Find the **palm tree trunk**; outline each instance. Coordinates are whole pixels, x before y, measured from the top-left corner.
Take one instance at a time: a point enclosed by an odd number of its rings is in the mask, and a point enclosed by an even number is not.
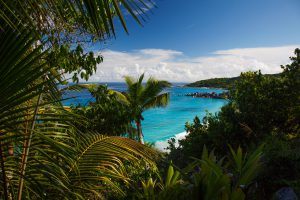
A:
[[[144,144],[143,133],[142,135],[141,121],[139,118],[136,122],[137,129],[139,142],[142,144]]]

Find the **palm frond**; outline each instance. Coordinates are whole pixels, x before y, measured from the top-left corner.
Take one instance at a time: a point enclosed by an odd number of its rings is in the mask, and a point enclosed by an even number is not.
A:
[[[72,142],[69,136],[70,132],[68,127],[62,124],[54,123],[44,123],[42,124],[37,124],[33,133],[27,161],[26,172],[27,173],[21,174],[20,169],[20,165],[23,161],[23,147],[29,136],[21,132],[12,132],[1,136],[1,144],[11,144],[14,149],[13,155],[8,155],[6,152],[6,159],[4,163],[4,167],[7,173],[7,180],[9,180],[9,192],[15,199],[18,193],[19,183],[20,178],[22,177],[24,181],[24,186],[23,193],[29,192],[31,196],[35,196],[41,198],[46,198],[45,195],[49,195],[49,189],[56,191],[56,195],[63,195],[72,194],[68,186],[68,177],[66,176],[67,166],[72,164],[72,155],[74,155],[74,150],[69,146]]]
[[[25,174],[24,175],[24,192],[27,192],[29,196],[40,198],[61,198],[66,197],[71,199],[77,197],[81,199],[86,199],[89,195],[94,194],[98,196],[109,189],[122,195],[124,195],[119,186],[115,184],[116,180],[128,185],[131,181],[123,165],[123,161],[136,162],[142,159],[152,167],[155,168],[154,161],[157,155],[155,151],[128,138],[103,136],[98,133],[81,133],[66,122],[65,117],[51,119],[47,114],[44,118],[40,118],[42,123],[37,123],[34,131]],[[12,196],[15,193],[18,186],[20,176],[18,167],[22,160],[22,152],[20,148],[26,140],[27,136],[22,133],[15,132],[1,136],[1,145],[6,147],[13,144],[14,148],[14,156],[9,155],[7,149],[2,149],[7,153],[3,154],[6,158],[4,167],[9,181],[9,192]]]
[[[139,85],[141,85],[143,81],[144,77],[144,72],[141,76],[140,74],[140,78],[139,76],[137,83],[138,82]]]
[[[64,198],[74,199],[79,198],[84,199],[86,191],[101,193],[103,187],[99,187],[99,183],[109,183],[111,179],[123,179],[128,182],[128,177],[121,161],[127,160],[132,162],[142,158],[154,166],[152,159],[153,152],[134,141],[128,139],[114,137],[110,138],[94,133],[87,133],[83,134],[74,128],[73,123],[81,123],[82,119],[64,110],[60,103],[57,103],[59,96],[55,76],[51,74],[51,66],[44,62],[45,50],[35,43],[34,34],[21,28],[17,32],[7,26],[0,34],[0,47],[1,51],[0,58],[0,95],[0,141],[1,145],[0,198],[6,199],[9,195],[13,198],[28,196],[39,199]],[[24,186],[20,188],[20,180],[23,180]],[[31,148],[25,154],[24,149]],[[42,102],[37,101],[39,95]],[[19,171],[22,165],[23,172]],[[29,137],[32,142],[28,143]],[[38,108],[38,112],[33,111]],[[11,147],[14,152],[10,152]],[[114,186],[115,190],[119,187]]]
[[[113,181],[109,180],[115,179],[122,180],[124,184],[129,184],[129,179],[126,171],[122,163],[125,161],[135,162],[143,158],[147,163],[153,167],[155,167],[153,160],[157,155],[153,150],[142,145],[131,139],[114,136],[110,137],[104,136],[97,133],[89,133],[78,137],[78,144],[79,150],[76,163],[70,172],[70,181],[79,188],[88,186],[92,190],[97,193],[101,192],[98,187],[99,182],[105,185],[109,185],[113,188],[117,188]],[[82,182],[85,186],[81,185]]]
[[[0,16],[1,19],[14,30],[18,30],[18,27],[14,24],[21,24],[28,28],[29,27],[43,34],[48,34],[54,32],[56,36],[60,36],[64,29],[69,31],[67,32],[79,33],[83,32],[89,34],[96,35],[101,39],[108,37],[115,36],[114,18],[117,17],[121,23],[124,29],[128,34],[128,31],[124,15],[130,15],[139,25],[144,18],[142,15],[146,15],[147,10],[156,5],[150,0],[140,0],[136,1],[126,0],[66,0],[35,0],[13,1],[0,0],[0,5],[1,9]],[[2,23],[0,26],[3,29]]]
[[[116,16],[120,19],[125,30],[127,30],[123,14],[127,10],[131,15],[136,13],[132,1],[118,0],[103,0],[99,1],[81,0],[40,0],[10,1],[0,0],[0,86],[0,154],[1,159],[0,166],[0,199],[16,198],[21,199],[26,196],[35,199],[51,199],[55,198],[86,199],[86,193],[100,194],[105,184],[111,185],[116,191],[121,192],[118,186],[114,185],[112,179],[121,179],[129,181],[122,161],[126,160],[132,162],[143,159],[151,165],[155,165],[151,158],[156,155],[152,150],[131,140],[117,137],[107,137],[94,133],[81,133],[74,127],[72,123],[80,123],[82,119],[64,110],[59,100],[61,95],[56,84],[61,81],[57,72],[46,60],[47,52],[46,44],[39,43],[42,34],[45,38],[54,36],[61,37],[61,33],[65,31],[74,34],[86,33],[91,35],[95,34],[101,39],[115,35],[113,20]],[[134,16],[135,20],[139,22],[139,16]]]
[[[133,85],[135,81],[133,77],[129,76],[124,76],[124,79],[128,87],[132,86]]]
[[[145,103],[143,107],[144,107],[144,109],[152,108],[157,107],[164,107],[168,105],[170,98],[170,97],[169,93],[162,93],[164,94],[160,94],[149,100]]]
[[[246,186],[250,184],[257,175],[258,174],[260,169],[261,169],[261,161],[263,145],[261,145],[254,151],[250,154],[243,153],[241,147],[238,148],[236,152],[233,150],[231,146],[229,146],[229,147],[231,154],[231,164],[234,168],[235,173],[239,174],[239,178],[237,182],[237,188],[241,185]]]
[[[152,106],[157,107],[165,106],[167,105],[169,101],[169,97],[168,93],[162,93],[163,91],[166,87],[170,87],[171,85],[170,83],[166,81],[162,81],[154,79],[155,78],[150,77],[146,83],[143,93],[140,98],[141,98],[141,101],[144,102],[144,107],[147,108],[148,108]]]
[[[138,106],[140,103],[141,105],[140,96],[142,94],[144,87],[143,89],[142,83],[144,75],[143,73],[139,78],[135,80],[134,78],[129,76],[125,76],[125,81],[128,87],[127,86],[127,91],[125,95],[130,103],[132,105],[136,105],[135,107],[134,110],[138,110],[138,108],[136,106]]]
[[[113,90],[109,90],[109,93],[115,95],[118,99],[119,101],[127,105],[129,105],[130,102],[128,100],[125,94],[121,92]]]

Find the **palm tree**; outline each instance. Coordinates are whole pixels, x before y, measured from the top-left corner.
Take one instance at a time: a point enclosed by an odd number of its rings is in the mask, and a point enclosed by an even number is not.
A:
[[[59,92],[56,86],[56,78],[45,61],[46,51],[41,45],[32,48],[35,42],[34,35],[28,29],[16,31],[6,27],[4,32],[0,33],[0,92],[1,96],[0,103],[0,199],[22,199],[26,198],[41,199],[62,198],[77,199],[88,199],[93,194],[99,196],[104,191],[109,189],[103,186],[108,186],[122,195],[122,191],[114,183],[115,179],[121,180],[125,183],[130,181],[122,163],[126,160],[132,162],[142,159],[151,165],[156,167],[150,158],[156,154],[152,150],[130,139],[118,137],[109,137],[89,131],[83,132],[76,129],[75,123],[85,123],[85,119],[67,112],[60,103]]]
[[[61,80],[56,67],[47,62],[49,53],[53,48],[50,42],[68,42],[68,38],[59,38],[54,36],[62,36],[85,33],[80,38],[84,38],[85,34],[103,40],[114,34],[113,18],[118,17],[127,31],[122,13],[124,9],[133,14],[136,7],[126,0],[37,0],[12,1],[0,0],[1,13],[0,18],[0,152],[0,199],[49,199],[54,198],[63,199],[89,199],[91,194],[99,197],[102,192],[112,188],[122,195],[122,191],[114,183],[115,178],[126,182],[130,181],[122,164],[125,160],[132,162],[142,159],[153,166],[151,156],[156,154],[151,150],[130,139],[117,137],[109,137],[91,132],[80,132],[73,123],[85,123],[85,120],[66,111],[61,104],[60,95],[57,85]]]
[[[133,117],[136,124],[138,135],[138,139],[140,143],[144,144],[143,133],[142,134],[141,121],[144,119],[142,115],[143,111],[150,108],[158,107],[162,107],[166,106],[169,102],[169,93],[162,93],[163,89],[172,85],[166,81],[157,80],[153,78],[149,78],[145,84],[142,83],[144,77],[144,73],[136,80],[130,76],[126,76],[125,79],[128,88],[124,95],[127,103],[128,103],[131,110],[132,117]]]

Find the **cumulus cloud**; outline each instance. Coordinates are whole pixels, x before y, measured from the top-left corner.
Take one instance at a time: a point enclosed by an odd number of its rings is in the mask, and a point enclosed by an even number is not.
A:
[[[174,82],[190,82],[209,78],[220,77],[230,77],[237,76],[242,72],[252,70],[260,70],[264,73],[277,73],[281,71],[280,65],[288,64],[289,60],[289,56],[293,55],[294,49],[300,46],[300,45],[288,45],[290,46],[271,47],[245,48],[222,50],[212,52],[210,56],[200,56],[190,57],[179,51],[166,49],[144,49],[126,52],[107,50],[96,52],[104,56],[104,62],[99,65],[96,73],[91,77],[89,81],[101,82],[114,81],[123,81],[123,76],[128,75],[136,77],[145,72],[146,77],[153,76],[158,79],[162,79]]]

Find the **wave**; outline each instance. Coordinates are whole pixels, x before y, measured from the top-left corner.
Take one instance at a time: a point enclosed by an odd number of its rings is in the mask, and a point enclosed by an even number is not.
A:
[[[155,142],[155,148],[161,151],[165,152],[169,152],[170,151],[165,149],[169,146],[168,141],[169,140],[172,138],[175,138],[175,147],[178,147],[179,143],[178,145],[178,140],[184,139],[186,137],[187,133],[186,131],[179,133],[175,135],[176,136],[170,138],[166,140],[160,140]]]

